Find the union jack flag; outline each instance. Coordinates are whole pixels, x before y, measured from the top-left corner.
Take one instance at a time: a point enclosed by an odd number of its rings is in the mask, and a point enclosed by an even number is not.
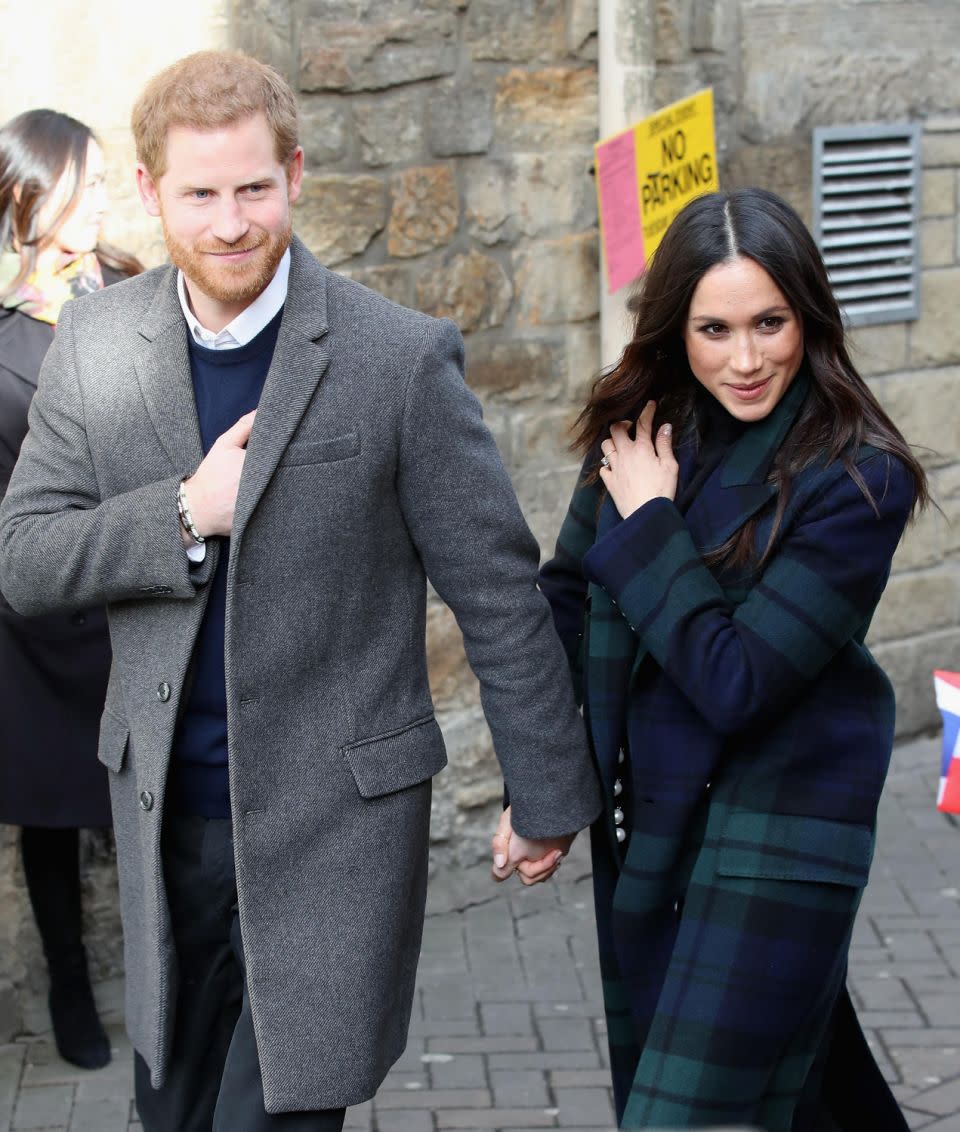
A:
[[[937,669],[934,673],[937,706],[942,716],[944,728],[942,762],[938,793],[937,808],[943,812],[960,813],[960,673]]]

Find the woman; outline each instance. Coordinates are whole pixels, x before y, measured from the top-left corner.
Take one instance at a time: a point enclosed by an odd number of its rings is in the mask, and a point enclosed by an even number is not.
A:
[[[22,619],[0,598],[0,821],[20,825],[24,872],[50,975],[49,1007],[58,1050],[65,1059],[85,1068],[101,1067],[111,1059],[109,1043],[95,1009],[82,941],[78,829],[111,825],[106,774],[96,759],[97,735],[110,661],[105,615],[99,609],[33,619]],[[27,413],[62,305],[69,299],[141,271],[137,261],[98,242],[106,207],[103,153],[88,127],[62,113],[37,109],[20,115],[0,129],[0,480],[0,495],[5,492],[27,428]]]
[[[752,1124],[769,1132],[906,1127],[867,1049],[844,989],[850,935],[873,851],[877,805],[891,753],[894,717],[893,690],[863,642],[905,523],[928,498],[923,470],[850,362],[840,314],[814,242],[793,210],[772,193],[752,189],[702,196],[679,213],[653,259],[633,304],[634,334],[617,365],[598,379],[578,422],[577,443],[587,458],[552,560],[542,570],[542,584],[577,676],[607,799],[606,814],[592,830],[597,918],[617,1111],[624,1128]],[[862,1119],[851,1125],[843,1102],[848,1088]],[[836,1027],[845,1037],[828,1053]]]

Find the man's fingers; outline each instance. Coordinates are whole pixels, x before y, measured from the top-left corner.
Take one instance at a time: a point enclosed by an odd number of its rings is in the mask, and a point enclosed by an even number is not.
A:
[[[249,440],[257,410],[253,410],[240,418],[217,439],[233,447],[244,447]]]
[[[554,871],[562,859],[563,855],[561,851],[552,851],[538,861],[525,860],[518,863],[517,870],[522,875],[533,879],[537,879]]]
[[[530,885],[543,882],[551,878],[560,866],[563,855],[561,851],[553,851],[540,860],[535,862],[525,860],[519,863],[516,870],[522,882],[526,885]]]
[[[552,876],[573,840],[573,836],[548,838],[540,840],[524,838],[512,829],[509,807],[504,812],[492,841],[492,847],[494,856],[493,875],[497,880],[503,880],[514,872],[518,874],[524,884],[538,883]]]

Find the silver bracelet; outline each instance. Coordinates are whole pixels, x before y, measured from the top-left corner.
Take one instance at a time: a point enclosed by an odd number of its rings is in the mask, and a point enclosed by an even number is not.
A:
[[[191,477],[185,477],[180,483],[178,489],[177,502],[179,518],[182,526],[194,541],[200,545],[204,544],[205,538],[198,531],[194,523],[185,495],[185,482]]]

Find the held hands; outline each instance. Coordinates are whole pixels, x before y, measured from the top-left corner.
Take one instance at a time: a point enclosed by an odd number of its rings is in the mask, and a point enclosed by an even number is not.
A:
[[[599,474],[622,518],[626,518],[646,503],[658,497],[674,500],[678,478],[678,465],[672,451],[672,430],[669,424],[662,425],[654,439],[651,433],[656,406],[654,401],[648,401],[636,423],[636,440],[629,439],[630,420],[611,424],[610,438],[603,441],[601,447],[604,455]]]
[[[498,881],[503,881],[516,872],[523,884],[529,886],[550,879],[556,872],[564,855],[569,851],[575,835],[537,840],[524,838],[512,830],[511,807],[507,807],[502,814],[492,841],[493,862],[492,875]]]
[[[234,425],[218,437],[195,472],[184,484],[184,491],[194,524],[203,537],[215,535],[230,536],[237,494],[246,454],[246,450],[256,414],[255,410],[240,418]]]

